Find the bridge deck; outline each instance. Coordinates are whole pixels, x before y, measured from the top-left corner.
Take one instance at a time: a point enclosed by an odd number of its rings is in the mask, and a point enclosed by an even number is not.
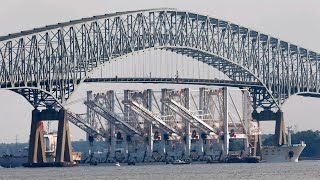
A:
[[[209,79],[202,79],[182,78],[158,78],[154,77],[147,78],[143,77],[139,78],[133,77],[115,77],[113,78],[89,78],[84,81],[85,82],[94,82],[115,83],[163,83],[178,84],[182,84],[203,85],[212,85],[221,86],[242,87],[264,87],[258,82],[249,82],[239,81],[229,80]]]

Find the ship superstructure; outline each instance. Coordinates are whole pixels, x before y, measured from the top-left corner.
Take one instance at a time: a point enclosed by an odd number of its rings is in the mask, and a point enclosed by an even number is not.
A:
[[[28,161],[28,147],[23,148],[25,149],[18,151],[20,152],[12,153],[8,153],[0,157],[0,166],[8,168],[20,167],[21,166]],[[53,162],[55,161],[56,153],[57,137],[57,133],[55,132],[44,132],[43,137],[46,156],[48,162]],[[72,152],[72,157],[74,161],[79,162],[81,159],[81,153],[79,152]]]

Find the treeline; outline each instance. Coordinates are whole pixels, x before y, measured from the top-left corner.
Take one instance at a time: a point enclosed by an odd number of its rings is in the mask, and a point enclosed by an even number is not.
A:
[[[22,154],[23,149],[28,147],[28,144],[26,143],[11,143],[7,144],[5,143],[1,143],[0,146],[0,155],[11,154],[18,154],[18,156],[21,152]]]
[[[301,142],[303,140],[306,145],[306,146],[301,155],[301,157],[319,158],[320,156],[320,131],[316,131],[309,130],[305,131],[302,131],[294,133],[291,134],[292,144],[297,144]],[[268,146],[269,146],[273,145],[274,141],[274,137],[275,136],[271,135],[270,136],[263,140],[263,145]]]

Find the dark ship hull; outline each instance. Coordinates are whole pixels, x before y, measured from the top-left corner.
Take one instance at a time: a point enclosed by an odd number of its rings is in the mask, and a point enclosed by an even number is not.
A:
[[[13,168],[22,166],[23,164],[27,162],[27,156],[17,156],[9,155],[5,155],[1,157],[0,158],[0,166],[6,168]]]

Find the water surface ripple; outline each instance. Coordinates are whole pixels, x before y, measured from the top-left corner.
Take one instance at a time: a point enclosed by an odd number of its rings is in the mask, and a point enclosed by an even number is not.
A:
[[[125,166],[115,167],[117,166],[82,166],[70,168],[14,168],[10,169],[2,168],[0,170],[0,179],[12,179],[35,180],[66,179],[70,180],[75,179],[92,179],[96,180],[105,179],[119,180],[123,179],[136,180],[166,180],[195,179],[199,180],[222,179],[252,179],[281,180],[288,179],[292,180],[296,179],[303,180],[320,180],[320,161],[302,161],[298,163],[268,163],[246,164],[202,164],[180,165],[147,165]]]

